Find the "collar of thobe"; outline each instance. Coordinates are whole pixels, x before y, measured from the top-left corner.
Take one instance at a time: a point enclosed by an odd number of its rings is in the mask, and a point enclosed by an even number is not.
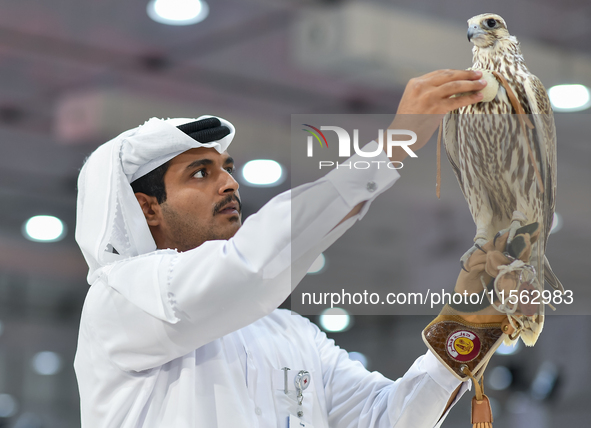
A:
[[[214,148],[221,154],[225,151],[235,135],[235,128],[230,122],[218,117],[222,124],[230,128],[230,134],[219,140],[206,143],[200,143],[177,128],[177,126],[210,117],[206,115],[195,119],[184,118],[166,119],[152,118],[142,125],[123,133],[99,147],[89,156],[81,170],[78,180],[77,219],[75,237],[89,267],[88,281],[91,285],[100,275],[104,267],[121,260],[155,251],[156,245],[153,239],[140,206],[135,197],[130,183],[165,163],[176,156],[188,150],[201,147]]]

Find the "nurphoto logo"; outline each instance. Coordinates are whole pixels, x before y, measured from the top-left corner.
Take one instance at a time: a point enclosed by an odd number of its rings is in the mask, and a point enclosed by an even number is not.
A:
[[[303,128],[302,130],[310,134],[307,137],[307,157],[313,157],[314,153],[315,139],[320,148],[329,148],[326,136],[322,131],[331,131],[335,132],[338,139],[338,156],[348,158],[351,156],[351,138],[349,133],[343,128],[336,126],[320,126],[320,128],[307,124],[301,124],[309,129]],[[391,158],[393,147],[402,147],[410,157],[417,157],[417,155],[408,147],[416,142],[417,138],[416,133],[410,130],[406,130],[388,129],[385,134],[386,142],[386,150],[387,156]],[[378,130],[378,147],[373,151],[363,151],[359,146],[359,129],[353,129],[353,150],[359,157],[370,158],[379,156],[383,149],[384,145],[384,130]],[[353,163],[342,163],[336,162],[336,169],[341,168],[368,169],[373,163],[379,168],[381,163],[385,163],[389,169],[399,169],[403,167],[402,162],[396,161],[391,162],[381,161],[358,161]],[[319,168],[335,166],[335,162],[329,161],[319,161]],[[399,135],[409,136],[410,140],[397,141],[392,138]]]

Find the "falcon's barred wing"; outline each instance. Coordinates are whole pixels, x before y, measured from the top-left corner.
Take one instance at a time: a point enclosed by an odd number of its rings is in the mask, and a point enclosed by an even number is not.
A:
[[[524,86],[526,97],[526,101],[532,114],[535,128],[533,142],[533,149],[539,153],[541,159],[540,172],[543,178],[544,190],[544,249],[552,226],[555,205],[556,183],[556,133],[554,120],[550,102],[544,86],[536,76],[530,74],[529,78],[524,82]]]
[[[552,225],[554,216],[557,176],[556,153],[556,133],[554,120],[550,102],[545,89],[540,80],[535,76],[530,74],[524,85],[526,100],[530,108],[536,128],[534,132],[534,143],[536,151],[540,154],[541,162],[541,173],[544,178],[543,213],[543,252],[545,249]],[[545,280],[555,289],[564,291],[564,287],[554,273],[546,257],[544,255],[544,272]]]

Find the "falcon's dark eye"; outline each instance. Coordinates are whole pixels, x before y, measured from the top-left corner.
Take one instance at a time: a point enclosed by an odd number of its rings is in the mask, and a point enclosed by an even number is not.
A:
[[[493,28],[495,27],[497,23],[495,19],[488,19],[487,21],[486,19],[486,24],[489,28]]]

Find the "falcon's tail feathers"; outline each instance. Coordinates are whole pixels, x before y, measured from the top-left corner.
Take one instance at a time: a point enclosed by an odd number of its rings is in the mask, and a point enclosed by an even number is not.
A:
[[[544,255],[544,277],[546,282],[555,290],[560,290],[564,294],[564,288],[560,281],[556,276],[553,271],[546,257]]]

